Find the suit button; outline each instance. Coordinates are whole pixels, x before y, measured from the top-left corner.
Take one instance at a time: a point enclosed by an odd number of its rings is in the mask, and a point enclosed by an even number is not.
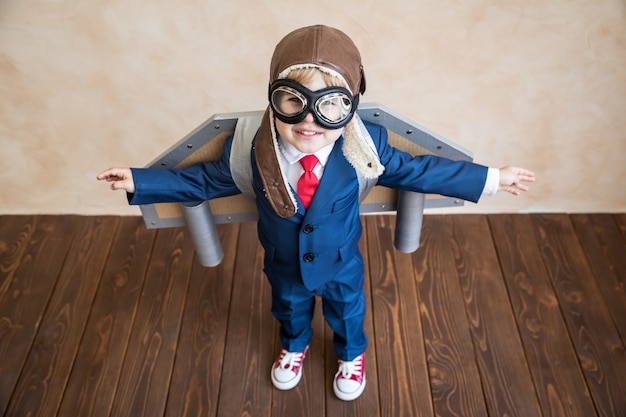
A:
[[[304,253],[303,260],[306,262],[311,262],[315,259],[315,255],[311,253],[306,253],[305,255]]]
[[[308,234],[314,231],[314,227],[312,225],[308,224],[304,226],[303,231],[306,234]]]

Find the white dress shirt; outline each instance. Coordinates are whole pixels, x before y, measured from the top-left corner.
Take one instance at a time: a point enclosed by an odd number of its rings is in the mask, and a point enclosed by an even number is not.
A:
[[[303,166],[298,161],[304,156],[308,155],[297,150],[294,146],[279,138],[278,143],[280,152],[279,161],[282,169],[286,176],[289,183],[297,193],[297,184],[299,179],[304,172]],[[333,142],[314,153],[319,161],[314,168],[313,171],[320,181],[330,154],[334,146]]]

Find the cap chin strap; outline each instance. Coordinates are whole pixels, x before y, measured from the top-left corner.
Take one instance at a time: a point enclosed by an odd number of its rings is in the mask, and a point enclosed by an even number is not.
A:
[[[296,199],[292,194],[288,186],[288,182],[280,166],[278,155],[279,150],[277,140],[273,113],[270,107],[268,107],[263,117],[253,148],[256,162],[263,185],[264,193],[270,204],[277,215],[281,217],[286,218],[293,216],[297,211]]]

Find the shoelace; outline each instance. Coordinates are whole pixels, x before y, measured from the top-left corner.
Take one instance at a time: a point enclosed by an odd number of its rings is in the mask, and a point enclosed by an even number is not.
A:
[[[280,369],[291,369],[297,372],[297,370],[302,364],[305,354],[305,352],[289,352],[282,349],[280,357],[278,361]]]
[[[342,375],[340,376],[345,379],[352,379],[352,375],[357,379],[362,378],[363,362],[363,356],[358,356],[355,360],[351,361],[339,361],[339,368],[338,373]]]

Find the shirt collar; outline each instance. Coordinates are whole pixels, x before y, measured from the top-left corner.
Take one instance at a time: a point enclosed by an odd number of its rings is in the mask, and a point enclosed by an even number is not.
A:
[[[302,153],[289,143],[283,140],[279,136],[278,141],[279,148],[281,153],[290,165],[297,163],[303,156],[307,155],[306,153]],[[317,158],[322,166],[325,166],[331,153],[335,143],[333,142],[314,153]]]

